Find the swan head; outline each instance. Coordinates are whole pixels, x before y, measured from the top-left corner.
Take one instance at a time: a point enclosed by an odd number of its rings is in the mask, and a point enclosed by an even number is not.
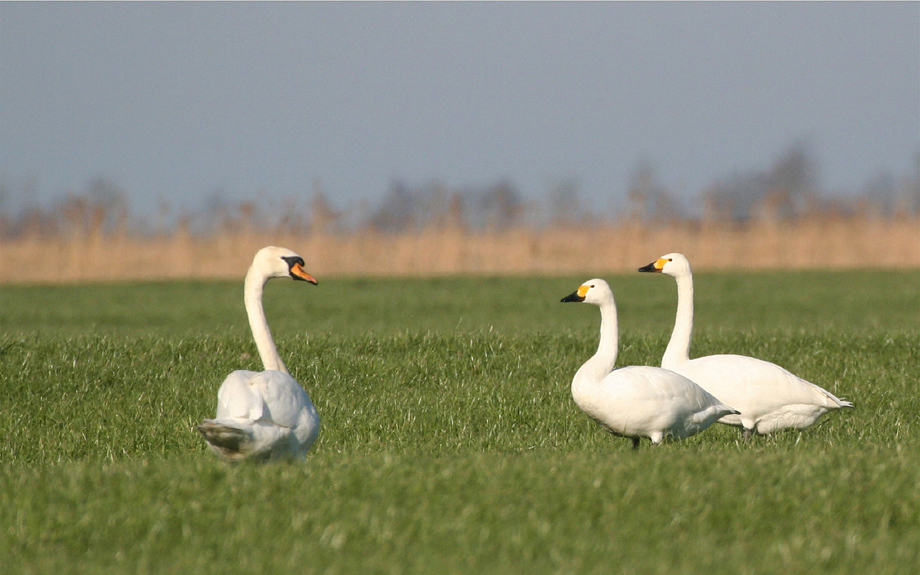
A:
[[[561,299],[561,302],[567,303],[572,302],[580,302],[598,305],[608,304],[613,302],[613,293],[607,282],[601,279],[592,279],[582,284],[576,291]]]
[[[268,246],[258,251],[254,257],[252,267],[256,269],[266,280],[274,278],[283,278],[287,277],[299,281],[306,281],[317,286],[318,281],[303,269],[305,263],[302,257],[290,250],[282,247]]]
[[[688,259],[683,255],[679,253],[670,253],[660,257],[655,261],[637,270],[641,272],[663,273],[674,277],[691,274],[691,268]]]

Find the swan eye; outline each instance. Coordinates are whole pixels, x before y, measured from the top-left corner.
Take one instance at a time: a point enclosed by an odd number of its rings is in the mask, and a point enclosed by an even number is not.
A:
[[[302,267],[306,265],[302,257],[296,256],[281,256],[281,258],[287,265],[289,269],[293,268],[297,263]]]
[[[673,260],[673,258],[668,258],[668,262],[672,262]]]

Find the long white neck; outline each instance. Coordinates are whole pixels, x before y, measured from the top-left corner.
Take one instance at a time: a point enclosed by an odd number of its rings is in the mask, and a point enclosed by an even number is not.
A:
[[[587,361],[578,371],[573,381],[573,387],[580,384],[597,383],[614,370],[618,351],[618,329],[617,312],[615,304],[612,300],[600,306],[601,316],[601,322],[600,339],[598,349],[594,356]]]
[[[691,342],[693,326],[694,302],[694,294],[692,273],[688,273],[675,276],[678,289],[678,302],[675,322],[672,334],[662,360],[662,367],[667,368],[671,365],[675,365],[689,361],[689,353]]]
[[[251,330],[265,370],[276,370],[288,374],[287,369],[276,348],[264,313],[262,302],[263,289],[267,279],[254,265],[248,271],[244,285],[244,300]]]

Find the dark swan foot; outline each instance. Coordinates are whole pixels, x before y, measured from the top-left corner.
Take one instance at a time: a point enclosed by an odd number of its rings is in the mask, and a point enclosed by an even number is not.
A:
[[[640,438],[636,437],[630,439],[632,439],[632,449],[634,450],[638,450],[639,448],[640,442]]]

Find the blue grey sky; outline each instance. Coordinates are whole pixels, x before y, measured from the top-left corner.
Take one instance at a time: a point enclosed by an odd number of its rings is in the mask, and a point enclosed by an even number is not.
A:
[[[68,191],[84,189],[92,177],[105,176],[127,190],[133,211],[153,210],[161,199],[176,207],[195,207],[218,190],[229,200],[307,197],[317,177],[335,202],[381,199],[394,177],[418,184],[436,179],[450,186],[478,186],[506,177],[526,196],[541,198],[552,180],[575,178],[585,199],[601,206],[625,195],[629,175],[639,161],[651,161],[661,182],[690,203],[709,183],[732,172],[763,169],[794,142],[807,141],[817,158],[822,189],[855,192],[878,173],[912,174],[920,147],[920,3],[337,3],[5,3],[0,4],[0,170],[9,193],[4,203],[47,202]]]

